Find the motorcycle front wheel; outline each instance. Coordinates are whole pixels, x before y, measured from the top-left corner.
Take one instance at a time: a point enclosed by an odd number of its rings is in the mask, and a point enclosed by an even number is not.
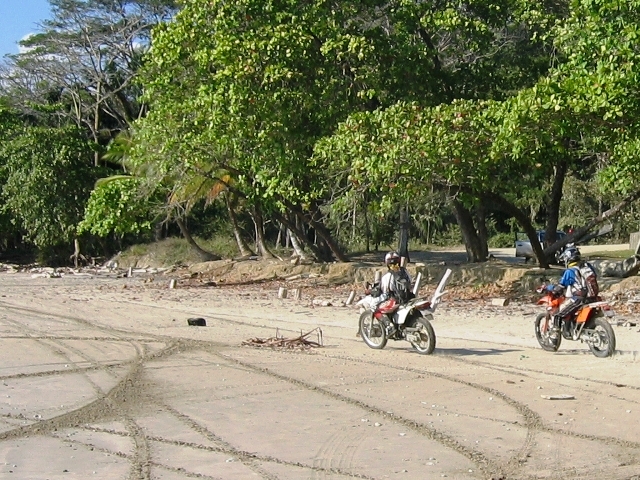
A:
[[[418,329],[416,330],[418,331],[411,333],[411,339],[409,340],[413,348],[420,354],[426,355],[430,354],[434,351],[436,343],[436,337],[434,329],[428,319],[424,317],[419,317],[408,323],[408,326]]]
[[[588,345],[590,350],[596,357],[603,358],[607,357],[613,354],[615,350],[616,342],[615,335],[612,327],[606,319],[601,317],[594,317],[591,321],[590,325],[592,332],[589,336]]]
[[[552,317],[548,313],[544,313],[537,316],[534,323],[536,338],[541,347],[546,351],[556,352],[560,346],[562,338],[559,332],[552,333],[553,321]]]
[[[380,320],[374,317],[371,311],[366,311],[361,314],[359,322],[361,336],[366,345],[373,349],[383,349],[386,345],[388,339],[387,336],[384,323]]]

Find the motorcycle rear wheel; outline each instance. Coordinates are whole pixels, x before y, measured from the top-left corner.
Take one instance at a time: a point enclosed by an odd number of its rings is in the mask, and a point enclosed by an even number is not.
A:
[[[373,349],[383,349],[386,345],[388,339],[384,323],[380,320],[374,317],[371,311],[366,311],[361,314],[359,321],[361,336],[366,345]]]
[[[615,352],[616,343],[615,334],[611,325],[605,318],[599,317],[594,317],[591,322],[590,327],[599,338],[597,342],[588,341],[588,345],[590,350],[596,357],[605,358],[611,355]]]
[[[554,337],[550,332],[553,325],[553,318],[547,313],[542,313],[537,316],[534,323],[536,338],[541,347],[546,351],[556,352],[559,348],[562,339],[560,332],[556,332]]]
[[[430,354],[434,351],[436,343],[436,337],[434,329],[428,319],[424,317],[416,317],[413,321],[408,323],[408,326],[420,329],[415,334],[419,340],[410,342],[412,346],[419,354],[426,355]]]

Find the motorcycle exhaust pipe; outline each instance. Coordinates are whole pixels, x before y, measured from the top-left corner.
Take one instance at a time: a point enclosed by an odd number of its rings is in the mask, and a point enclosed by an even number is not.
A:
[[[418,331],[421,329],[414,327],[406,327],[402,330],[407,333],[413,333]]]

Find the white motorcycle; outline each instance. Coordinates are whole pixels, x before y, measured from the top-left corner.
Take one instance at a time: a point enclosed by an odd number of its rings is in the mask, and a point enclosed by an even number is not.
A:
[[[393,297],[374,308],[372,302],[374,298],[371,294],[367,295],[356,304],[361,307],[361,313],[359,321],[359,331],[364,341],[371,349],[382,349],[386,346],[388,339],[408,341],[417,352],[424,355],[431,354],[435,348],[436,342],[436,336],[431,322],[436,308],[444,294],[444,289],[450,278],[451,270],[447,269],[431,299],[421,298],[414,298],[405,303],[401,304]],[[420,287],[420,274],[414,286],[413,293],[416,294]]]

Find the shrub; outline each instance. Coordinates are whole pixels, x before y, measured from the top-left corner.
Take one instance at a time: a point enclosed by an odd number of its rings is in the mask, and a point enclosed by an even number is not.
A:
[[[511,233],[497,233],[488,239],[488,246],[491,248],[507,248],[514,247],[514,235]]]

